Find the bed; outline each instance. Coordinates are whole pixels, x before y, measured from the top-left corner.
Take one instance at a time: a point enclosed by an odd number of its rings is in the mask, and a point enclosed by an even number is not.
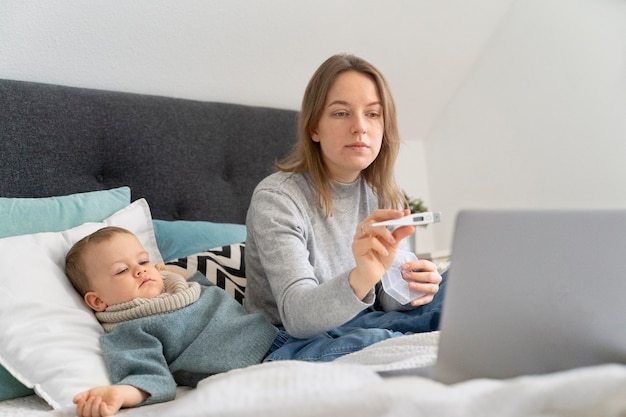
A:
[[[271,172],[273,161],[288,152],[295,135],[296,112],[291,110],[97,90],[0,79],[0,347],[0,417],[74,415],[69,399],[74,392],[107,379],[98,351],[99,327],[63,278],[59,262],[70,242],[105,223],[127,226],[140,235],[154,257],[186,270],[200,270],[240,302],[245,295],[245,266],[242,262],[245,245],[245,215],[252,190],[259,180]],[[473,380],[448,386],[420,376],[418,369],[436,362],[438,331],[385,341],[330,363],[279,362],[262,364],[206,378],[194,389],[180,388],[176,401],[125,410],[120,414],[131,416],[250,416],[254,415],[299,416],[357,415],[362,416],[529,416],[556,416],[626,416],[626,366],[606,365],[542,375],[532,375],[506,380]]]

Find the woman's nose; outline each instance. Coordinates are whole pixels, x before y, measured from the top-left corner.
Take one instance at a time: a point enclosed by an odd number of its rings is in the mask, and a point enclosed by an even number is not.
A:
[[[366,133],[365,123],[364,122],[361,117],[355,117],[355,122],[352,128],[352,133],[355,134],[362,134]]]

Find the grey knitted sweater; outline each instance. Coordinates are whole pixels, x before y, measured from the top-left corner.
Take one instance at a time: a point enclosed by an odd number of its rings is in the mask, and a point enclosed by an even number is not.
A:
[[[175,399],[176,385],[193,385],[206,376],[244,367],[262,362],[279,331],[259,314],[246,314],[241,305],[220,288],[211,284],[202,274],[197,273],[188,280],[201,283],[201,291],[198,300],[173,312],[145,317],[119,323],[111,332],[104,334],[101,338],[102,353],[112,384],[128,384],[147,392],[151,395],[142,405]]]
[[[375,302],[374,290],[363,301],[357,298],[349,284],[348,275],[355,265],[351,247],[357,224],[378,207],[377,199],[365,181],[360,178],[352,184],[335,183],[333,216],[327,218],[318,204],[316,195],[305,175],[279,172],[264,179],[254,190],[247,216],[246,264],[247,286],[244,306],[250,312],[262,312],[274,324],[284,326],[293,337],[306,338],[341,325]],[[401,308],[399,304],[380,289],[378,295],[385,310],[395,310]]]

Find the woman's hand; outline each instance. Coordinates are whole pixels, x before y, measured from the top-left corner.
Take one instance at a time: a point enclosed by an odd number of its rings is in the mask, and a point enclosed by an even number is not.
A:
[[[352,244],[352,251],[357,265],[351,272],[349,278],[351,287],[359,299],[363,299],[382,277],[385,271],[393,264],[400,241],[416,231],[413,226],[401,226],[391,232],[384,226],[373,227],[372,223],[399,218],[410,214],[408,210],[381,210],[375,211],[358,225]]]
[[[433,299],[434,295],[438,292],[442,277],[438,272],[435,264],[427,260],[418,260],[405,263],[401,268],[402,278],[409,282],[409,289],[418,292],[423,293],[424,295],[411,301],[410,304],[415,307],[430,303]]]

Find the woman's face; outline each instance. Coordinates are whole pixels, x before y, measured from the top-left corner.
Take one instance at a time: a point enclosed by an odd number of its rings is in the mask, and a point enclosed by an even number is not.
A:
[[[383,107],[375,83],[367,76],[355,71],[348,71],[338,76],[327,95],[322,115],[317,125],[311,133],[312,140],[320,143],[323,159],[333,179],[340,182],[348,183],[355,181],[363,170],[369,166],[376,158],[381,148],[384,130],[384,122]]]

